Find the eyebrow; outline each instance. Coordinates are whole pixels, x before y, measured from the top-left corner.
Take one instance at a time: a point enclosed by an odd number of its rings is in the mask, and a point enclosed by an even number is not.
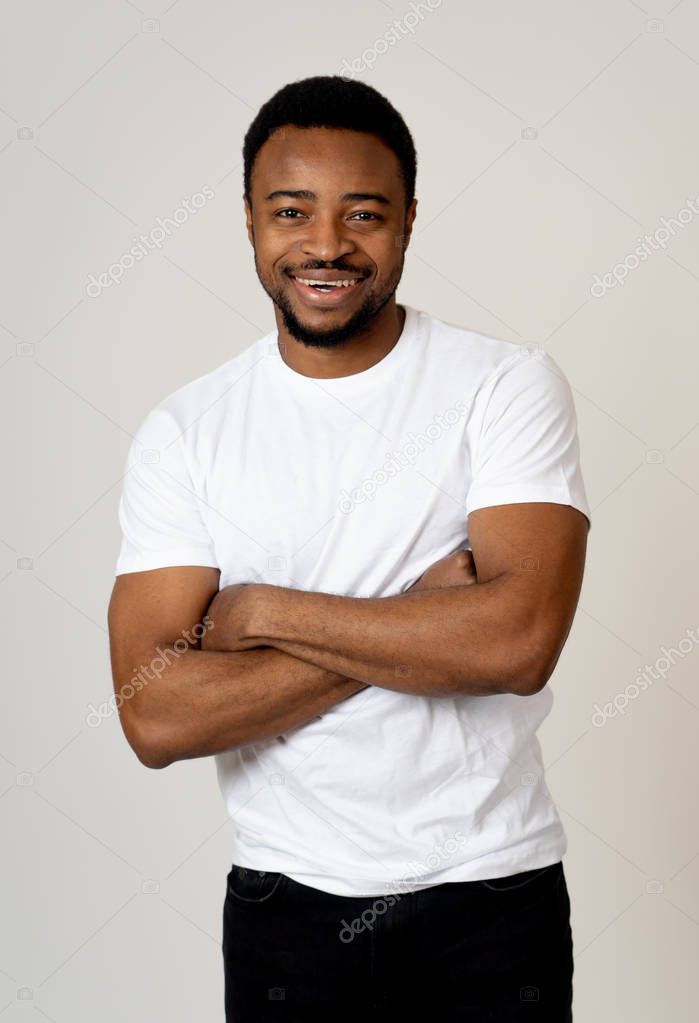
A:
[[[342,194],[338,197],[341,202],[352,202],[375,201],[383,205],[391,205],[391,201],[384,195],[380,193],[362,192],[351,192]],[[308,201],[315,201],[318,197],[314,192],[307,190],[300,190],[278,189],[265,196],[265,201],[271,201],[278,198],[285,197],[298,199]]]

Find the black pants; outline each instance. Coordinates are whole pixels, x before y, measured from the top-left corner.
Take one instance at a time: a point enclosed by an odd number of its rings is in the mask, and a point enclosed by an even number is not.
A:
[[[297,1023],[385,1020],[390,1014],[407,1021],[440,1019],[438,1023],[536,1021],[572,1023],[573,952],[569,898],[562,862],[494,880],[444,883],[421,891],[362,898],[332,895],[298,883],[282,873],[257,871],[233,865],[228,877],[223,916],[226,1023],[264,1023],[275,1020]]]

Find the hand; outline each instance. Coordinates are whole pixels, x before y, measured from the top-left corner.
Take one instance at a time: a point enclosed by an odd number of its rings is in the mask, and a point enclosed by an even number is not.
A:
[[[471,551],[464,548],[450,553],[439,560],[429,567],[417,581],[408,588],[407,592],[461,585],[470,585],[477,582],[477,578],[474,559]]]
[[[238,651],[257,645],[255,641],[250,640],[250,625],[254,599],[259,596],[253,592],[260,589],[263,584],[245,583],[225,585],[214,597],[207,610],[207,616],[213,622],[201,638],[201,650]]]

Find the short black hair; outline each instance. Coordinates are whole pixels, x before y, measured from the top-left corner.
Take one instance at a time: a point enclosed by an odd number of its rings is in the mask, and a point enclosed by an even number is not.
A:
[[[416,152],[412,136],[402,116],[384,96],[372,87],[360,81],[339,76],[315,76],[287,84],[263,104],[245,135],[243,147],[244,179],[244,195],[251,205],[251,180],[254,163],[260,149],[274,131],[283,126],[290,125],[302,128],[323,127],[367,132],[380,138],[395,154],[399,160],[406,196],[406,211],[414,198],[417,164]]]

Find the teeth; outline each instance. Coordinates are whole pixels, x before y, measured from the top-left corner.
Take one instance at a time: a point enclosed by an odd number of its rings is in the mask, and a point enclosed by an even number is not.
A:
[[[337,281],[326,281],[310,279],[305,279],[298,277],[295,278],[302,283],[309,286],[317,285],[337,287],[347,287],[356,283],[360,279],[352,279]]]

